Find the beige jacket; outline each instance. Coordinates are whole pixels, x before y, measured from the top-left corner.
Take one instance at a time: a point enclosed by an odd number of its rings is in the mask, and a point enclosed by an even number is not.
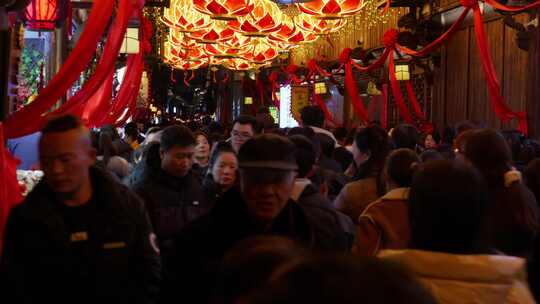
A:
[[[368,205],[372,202],[378,199],[377,186],[377,179],[374,177],[367,178],[352,182],[346,185],[341,191],[334,201],[334,207],[339,211],[349,216],[355,222],[357,222],[359,217]]]
[[[525,259],[501,255],[460,255],[414,250],[382,250],[379,255],[382,259],[389,260],[408,266],[441,304],[462,304],[483,303],[487,304],[504,303],[518,303],[522,304],[535,303],[527,284],[525,270]]]
[[[409,207],[408,201],[409,193],[409,188],[397,188],[388,192],[384,196],[368,205],[359,217],[356,232],[356,242],[352,249],[356,254],[374,256],[381,250],[386,249],[407,249],[410,238],[410,229],[408,213]]]

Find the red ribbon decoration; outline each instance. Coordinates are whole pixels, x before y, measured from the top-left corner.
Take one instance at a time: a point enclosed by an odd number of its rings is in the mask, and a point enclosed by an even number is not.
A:
[[[540,7],[540,1],[537,1],[527,5],[523,6],[507,6],[497,2],[498,1],[490,0],[486,0],[486,4],[487,3],[496,9],[505,11],[510,12],[521,12],[527,10],[538,8]]]
[[[351,100],[352,105],[355,112],[358,118],[363,122],[367,123],[369,120],[368,113],[360,96],[355,78],[353,72],[352,59],[350,58],[351,48],[347,48],[343,50],[340,56],[340,60],[342,64],[345,68],[345,87],[348,94]]]
[[[13,157],[4,146],[5,140],[3,137],[3,125],[0,121],[0,253],[1,253],[5,227],[10,209],[23,200],[23,197],[21,192],[21,188],[18,183],[16,171],[19,160]]]
[[[425,114],[424,114],[418,101],[412,85],[410,81],[406,81],[405,84],[408,96],[412,107],[416,117],[421,120],[424,121],[426,120]]]
[[[40,129],[43,121],[40,117],[49,110],[69,89],[79,77],[81,72],[85,69],[93,55],[95,48],[107,26],[112,13],[114,1],[106,0],[96,0],[90,13],[89,19],[79,40],[60,70],[40,93],[33,102],[14,113],[5,120],[4,125],[5,138],[14,138],[30,134]]]
[[[278,73],[274,71],[270,73],[269,77],[268,77],[271,83],[272,91],[272,101],[277,108],[281,107],[280,106],[280,104],[276,92],[279,87],[278,83],[277,85]]]
[[[399,109],[399,112],[401,116],[406,123],[413,124],[414,121],[405,103],[404,98],[402,94],[401,89],[395,75],[395,69],[394,56],[392,53],[389,57],[389,64],[388,66],[390,82],[391,87],[395,102]]]
[[[405,47],[398,44],[396,45],[400,51],[408,55],[419,57],[424,57],[426,56],[444,43],[447,42],[460,27],[468,14],[470,12],[470,8],[466,7],[466,8],[459,17],[453,25],[441,36],[437,39],[426,46],[421,50],[415,51]]]
[[[319,94],[318,96],[314,91],[313,93],[313,99],[318,106],[320,107],[324,114],[325,119],[330,122],[335,126],[339,126],[339,125],[335,120],[329,110],[326,104]]]
[[[490,53],[488,50],[487,40],[485,35],[483,21],[480,9],[477,3],[473,6],[474,18],[474,25],[477,43],[480,51],[480,55],[482,65],[486,78],[491,98],[491,103],[496,114],[503,122],[505,122],[511,119],[519,119],[519,125],[518,130],[526,135],[528,134],[527,117],[526,112],[513,112],[505,103],[501,93],[500,83],[499,83]]]

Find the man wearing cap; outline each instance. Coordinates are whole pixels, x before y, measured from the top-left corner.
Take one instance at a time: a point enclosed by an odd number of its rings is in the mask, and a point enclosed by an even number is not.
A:
[[[248,237],[267,234],[284,236],[296,240],[308,248],[323,251],[347,251],[346,245],[330,239],[338,237],[323,234],[319,223],[310,220],[302,207],[290,199],[296,176],[297,166],[295,156],[295,145],[285,137],[272,134],[265,134],[251,139],[244,143],[239,151],[240,183],[239,191],[228,191],[209,213],[188,225],[176,240],[176,254],[170,260],[165,262],[165,296],[170,298],[170,293],[178,293],[187,296],[189,303],[206,303],[214,285],[215,276],[220,262],[227,251],[237,242]]]

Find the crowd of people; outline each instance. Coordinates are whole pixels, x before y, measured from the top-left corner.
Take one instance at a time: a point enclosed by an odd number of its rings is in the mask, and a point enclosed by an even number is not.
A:
[[[540,296],[540,244],[539,231],[540,169],[540,144],[513,132],[501,132],[466,122],[445,129],[442,136],[437,133],[422,134],[412,125],[402,124],[385,131],[376,122],[350,130],[340,127],[327,131],[323,112],[314,105],[301,110],[301,127],[282,129],[255,117],[240,115],[226,132],[216,121],[205,125],[152,126],[143,134],[135,123],[126,124],[121,135],[110,125],[97,131],[87,130],[77,117],[67,115],[54,118],[43,128],[39,142],[39,161],[45,177],[9,215],[0,263],[0,285],[5,303],[210,303],[226,304],[311,303],[534,303]]]

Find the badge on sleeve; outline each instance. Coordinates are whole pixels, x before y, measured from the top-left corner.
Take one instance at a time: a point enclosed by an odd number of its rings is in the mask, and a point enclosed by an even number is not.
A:
[[[151,246],[157,254],[160,254],[160,250],[158,245],[157,242],[157,237],[154,233],[150,233],[149,236],[149,241]]]

